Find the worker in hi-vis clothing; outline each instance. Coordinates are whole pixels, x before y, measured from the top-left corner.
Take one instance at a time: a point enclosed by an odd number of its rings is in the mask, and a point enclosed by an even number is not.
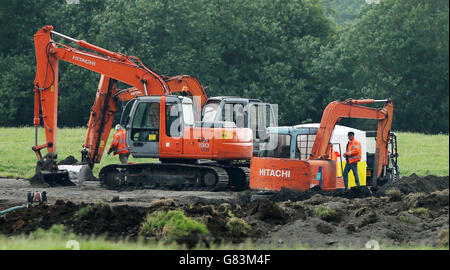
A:
[[[326,158],[337,161],[339,156],[342,156],[338,153],[340,152],[335,151],[333,148],[332,144],[330,143],[329,142],[327,149],[327,155],[326,153],[327,157]]]
[[[112,142],[110,147],[108,151],[108,156],[113,151],[114,151],[114,155],[119,154],[119,159],[122,165],[123,164],[127,164],[128,162],[128,158],[130,154],[126,142],[126,132],[118,123],[115,127],[116,133],[114,134]]]
[[[349,133],[348,131],[348,138],[349,142],[347,143],[346,152],[343,154],[347,161],[343,174],[345,188],[348,189],[348,174],[350,170],[352,170],[354,175],[356,185],[360,187],[360,182],[359,180],[357,164],[361,159],[361,144],[354,137],[354,132],[350,131]]]

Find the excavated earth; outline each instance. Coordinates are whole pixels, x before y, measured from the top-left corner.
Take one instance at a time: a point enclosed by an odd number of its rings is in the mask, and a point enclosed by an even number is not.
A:
[[[256,246],[263,248],[294,248],[301,245],[313,248],[334,248],[345,247],[364,249],[368,241],[377,240],[381,247],[406,246],[448,246],[449,212],[449,177],[426,176],[422,177],[413,174],[394,183],[387,184],[377,189],[370,189],[366,187],[354,188],[348,191],[325,192],[316,190],[297,192],[287,189],[274,193],[260,193],[253,191],[229,192],[147,190],[117,191],[105,190],[96,182],[85,182],[83,186],[46,188],[49,203],[22,209],[0,216],[0,233],[8,236],[31,233],[39,228],[49,229],[53,224],[63,224],[73,232],[80,235],[104,235],[113,239],[123,238],[136,239],[140,234],[140,225],[147,213],[177,209],[183,210],[185,215],[205,223],[210,233],[206,238],[194,235],[187,239],[178,239],[179,243],[187,244],[188,248],[201,241],[205,244],[227,242],[237,244],[251,239]],[[0,179],[0,210],[26,203],[26,193],[35,191],[26,180]],[[236,217],[246,222],[251,226],[250,230],[231,231],[229,225],[230,217]],[[80,216],[75,213],[89,205],[91,209],[87,214]],[[146,237],[158,239],[158,235]]]

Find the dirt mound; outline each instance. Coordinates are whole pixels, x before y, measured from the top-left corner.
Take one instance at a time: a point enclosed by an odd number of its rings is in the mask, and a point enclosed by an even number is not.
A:
[[[14,235],[23,233],[27,234],[36,230],[39,228],[48,229],[55,224],[70,224],[70,221],[74,212],[80,207],[70,202],[56,201],[53,206],[44,205],[40,205],[30,208],[24,208],[8,214],[0,218],[0,232],[9,235]]]
[[[442,191],[436,191],[430,194],[418,193],[411,193],[405,196],[405,201],[409,208],[426,208],[430,210],[438,211],[444,207],[449,206],[449,191],[450,190],[446,189]]]
[[[53,173],[47,173],[37,172],[33,177],[29,179],[29,182],[32,187],[47,187],[68,186],[75,186],[75,182],[74,184],[71,180],[70,182],[69,174],[65,171],[58,171]]]
[[[33,176],[33,177],[29,179],[30,185],[33,187],[50,187],[50,185],[46,182],[45,181],[43,176],[42,173],[38,172]]]
[[[110,237],[119,236],[137,237],[140,224],[148,210],[142,207],[130,207],[126,205],[115,206],[111,207],[109,204],[101,204],[87,205],[83,207],[78,211],[74,213],[73,219],[73,224],[72,228],[75,233],[82,235],[100,235],[105,234]]]
[[[266,198],[265,198],[258,200],[255,204],[255,205],[251,211],[251,213],[255,215],[257,219],[264,221],[265,221],[276,224],[282,224],[286,223],[287,217],[283,210],[276,204],[270,200]]]
[[[205,237],[198,235],[190,235],[185,239],[177,239],[177,243],[186,243],[192,246],[200,241],[207,244],[227,242],[240,243],[249,238],[254,240],[258,246],[272,248],[274,243],[286,246],[304,244],[315,248],[335,246],[339,245],[364,249],[365,243],[372,239],[380,239],[384,245],[392,244],[407,245],[421,245],[432,246],[438,243],[438,237],[443,230],[448,230],[449,202],[448,189],[429,193],[425,192],[404,194],[400,193],[396,200],[392,200],[387,196],[371,196],[371,190],[365,186],[348,190],[342,190],[331,192],[316,190],[301,192],[286,189],[265,198],[257,200],[250,193],[254,200],[249,202],[248,193],[242,193],[226,202],[203,200],[192,200],[180,202],[170,197],[156,199],[142,206],[123,205],[124,199],[118,198],[118,205],[106,203],[84,204],[76,204],[59,200],[53,205],[42,205],[9,213],[0,217],[0,234],[11,235],[33,232],[39,228],[48,229],[55,224],[64,224],[71,232],[81,235],[102,235],[113,239],[125,237],[133,240],[142,235],[140,227],[147,214],[157,211],[182,210],[186,217],[203,223],[210,233]]]
[[[278,247],[296,247],[300,243],[313,247],[335,247],[344,246],[364,249],[367,242],[374,239],[381,242],[384,247],[399,245],[404,246],[410,245],[437,246],[445,245],[445,231],[448,230],[449,204],[448,189],[427,193],[419,193],[401,194],[399,200],[391,201],[387,196],[370,196],[363,198],[349,198],[355,195],[364,195],[365,190],[356,189],[352,192],[331,196],[317,193],[307,200],[303,193],[298,194],[289,190],[282,192],[295,199],[300,198],[304,200],[278,202],[289,216],[288,221],[281,226],[270,229],[266,235],[258,238],[255,244],[273,248],[273,243],[278,243]],[[444,238],[441,242],[440,237]]]
[[[449,176],[429,176],[421,177],[413,173],[410,177],[403,177],[398,181],[386,184],[380,187],[374,188],[365,186],[353,187],[348,190],[340,189],[327,192],[321,190],[316,187],[313,188],[304,192],[292,190],[293,189],[283,188],[269,197],[273,202],[294,201],[301,201],[309,199],[316,194],[332,197],[338,197],[351,199],[360,198],[365,198],[373,196],[379,196],[386,195],[386,192],[393,189],[398,189],[401,193],[405,194],[421,192],[429,193],[432,192],[447,189],[449,188]]]
[[[413,174],[407,177],[403,177],[398,181],[386,184],[379,188],[376,193],[378,195],[384,195],[389,190],[394,189],[398,189],[404,194],[423,192],[429,193],[430,192],[447,189],[449,188],[449,176],[441,176],[443,177],[428,175],[430,176],[421,177],[415,174]]]
[[[249,226],[247,222],[249,217],[252,213],[254,206],[253,204],[243,205],[244,206],[229,203],[215,204],[206,204],[202,202],[198,202],[192,205],[185,205],[181,207],[188,217],[194,218],[204,223],[209,231],[211,236],[210,241],[218,244],[224,241],[229,241],[235,243],[243,242],[248,237],[256,237],[261,231],[258,226],[261,225],[269,228],[275,226],[270,223],[263,222],[257,226]]]
[[[358,186],[360,187],[355,186],[348,190],[341,189],[329,192],[322,192],[321,194],[329,196],[339,197],[351,199],[360,198],[365,198],[370,197],[372,196],[372,192],[369,187],[365,186]]]
[[[57,163],[57,165],[73,165],[79,162],[78,161],[75,157],[74,157],[70,155],[69,156],[62,160]]]
[[[342,189],[331,191],[326,192],[316,188],[316,187],[311,189],[304,192],[292,190],[293,189],[283,188],[278,192],[274,193],[270,198],[271,201],[276,202],[281,202],[290,200],[291,201],[301,201],[309,199],[313,196],[317,194],[332,197],[338,197],[351,199],[358,198],[364,198],[372,196],[372,193],[369,187],[363,186],[358,187],[352,187],[351,189],[347,190]]]
[[[137,235],[139,225],[147,211],[145,208],[137,207],[130,207],[125,205],[111,207],[106,204],[80,205],[76,205],[71,202],[66,202],[59,200],[53,205],[40,205],[15,211],[0,218],[0,232],[7,235],[27,234],[36,230],[39,228],[48,229],[55,224],[64,224],[74,232],[81,235],[105,235],[110,237],[119,236],[128,236],[133,237]]]
[[[37,172],[33,177],[29,179],[30,185],[33,187],[46,187],[67,186],[75,186],[75,182],[74,184],[71,180],[70,182],[69,174],[65,171],[58,170],[57,172],[49,173]]]
[[[310,190],[304,192],[298,191],[292,190],[294,189],[284,188],[283,186],[279,192],[275,192],[274,194],[270,196],[270,200],[274,202],[281,202],[290,200],[291,201],[301,201],[306,200],[310,198],[315,194],[317,193],[317,192]]]
[[[112,206],[106,203],[85,204],[77,205],[59,200],[53,205],[40,205],[30,208],[21,209],[0,217],[0,233],[7,235],[28,234],[40,228],[47,229],[56,224],[63,224],[71,231],[79,235],[89,236],[94,235],[100,235],[115,239],[119,237],[124,237],[135,239],[140,235],[139,230],[142,222],[147,214],[157,211],[166,211],[180,209],[189,217],[200,221],[206,225],[210,233],[210,241],[217,243],[224,241],[241,242],[247,237],[252,237],[255,233],[249,229],[248,225],[244,219],[248,210],[238,205],[225,203],[218,205],[199,203],[188,205],[175,205],[172,199],[157,199],[146,207],[119,205]],[[279,208],[270,201],[260,206],[259,211],[264,219],[277,219],[281,212]],[[195,244],[201,239],[197,236],[198,240],[191,237],[184,239],[177,239],[177,243]],[[230,229],[230,225],[234,228],[243,228],[238,233]],[[268,227],[272,227],[271,222]]]

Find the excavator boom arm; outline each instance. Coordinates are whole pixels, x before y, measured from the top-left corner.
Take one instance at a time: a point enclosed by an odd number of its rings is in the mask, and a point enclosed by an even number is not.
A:
[[[389,139],[389,133],[392,124],[393,108],[393,103],[389,100],[379,100],[367,99],[359,100],[349,99],[343,102],[339,101],[335,101],[328,104],[322,116],[320,125],[311,153],[311,158],[316,159],[323,158],[326,152],[332,133],[337,122],[343,118],[350,118],[373,119],[378,120],[377,139],[376,148],[378,159],[377,168],[377,177],[381,174],[382,165],[386,165],[388,161],[387,159],[387,155]],[[383,108],[374,108],[362,106],[359,104],[371,104],[383,101],[385,104]]]
[[[166,82],[167,82],[172,93],[185,93],[193,98],[194,112],[196,122],[201,120],[201,110],[205,104],[207,99],[207,96],[204,88],[197,79],[191,76],[187,75],[177,75],[179,76],[168,77],[170,76],[165,77]]]
[[[91,111],[91,115],[88,125],[88,132],[84,146],[89,149],[89,157],[91,162],[99,163],[109,134],[113,120],[115,109],[114,99],[117,93],[117,86],[116,81],[121,81],[134,87],[134,91],[121,96],[121,100],[127,100],[143,95],[170,95],[170,88],[163,78],[143,65],[139,59],[122,54],[111,52],[81,40],[77,40],[63,35],[54,31],[52,26],[45,26],[34,35],[37,66],[34,91],[35,95],[34,124],[37,129],[40,123],[39,107],[42,107],[42,115],[46,137],[46,144],[37,146],[37,131],[34,149],[38,159],[42,158],[39,150],[46,147],[48,153],[56,153],[56,149],[58,98],[58,61],[62,60],[93,71],[102,74],[94,104]],[[52,33],[75,42],[83,47],[104,55],[99,55],[79,50],[69,46],[54,42],[52,38]]]
[[[163,78],[168,85],[171,93],[174,94],[178,93],[183,94],[192,97],[193,101],[194,112],[195,120],[200,122],[201,118],[201,109],[205,104],[207,99],[207,95],[204,88],[197,79],[191,76],[187,75],[179,75],[175,76],[163,76]],[[137,95],[139,95],[140,90],[134,87],[120,90],[116,95],[117,99],[123,101],[129,100],[133,98]]]

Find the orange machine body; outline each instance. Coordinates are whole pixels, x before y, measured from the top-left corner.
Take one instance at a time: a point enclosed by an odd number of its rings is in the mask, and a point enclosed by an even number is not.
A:
[[[166,122],[167,112],[165,111],[166,105],[166,96],[161,96],[160,109],[159,157],[166,159],[201,159],[224,160],[250,160],[252,156],[253,146],[252,140],[253,140],[251,128],[241,128],[195,127],[191,126],[183,128],[182,136],[178,137],[168,136],[167,131]]]
[[[91,165],[100,162],[114,121],[114,114],[116,110],[116,101],[127,101],[142,96],[150,96],[157,95],[161,96],[161,102],[165,102],[163,97],[169,95],[173,92],[178,93],[184,92],[198,100],[197,105],[201,107],[205,104],[207,97],[204,89],[195,78],[185,75],[170,77],[160,76],[145,66],[139,59],[135,57],[109,51],[81,40],[77,40],[63,35],[54,31],[52,26],[45,26],[34,35],[37,69],[35,81],[34,124],[36,128],[40,125],[40,107],[42,111],[42,116],[46,137],[46,144],[37,146],[37,128],[36,132],[36,142],[33,148],[38,159],[42,159],[40,149],[47,148],[47,153],[56,153],[57,141],[58,82],[58,61],[62,60],[101,74],[100,80],[94,103],[91,110],[87,133],[84,146],[87,151],[83,159]],[[237,159],[250,159],[252,153],[251,142],[248,144],[246,135],[251,134],[251,129],[234,129],[230,131],[224,131],[220,129],[199,128],[199,132],[191,127],[184,130],[185,135],[198,133],[202,134],[213,133],[228,134],[225,138],[215,137],[209,141],[210,149],[205,152],[200,149],[190,147],[195,140],[202,140],[204,137],[193,137],[189,139],[169,137],[162,134],[161,145],[159,155],[163,158],[208,158],[220,160]],[[51,35],[57,35],[76,43],[82,47],[94,51],[95,53],[83,51],[54,41]],[[122,90],[117,90],[117,80],[130,85],[132,87]],[[164,117],[166,113],[161,111],[161,125],[165,125]],[[200,108],[194,118],[199,121]],[[240,141],[236,138],[246,138]],[[166,106],[161,106],[162,111]]]
[[[282,187],[287,188],[304,191],[311,188],[313,176],[311,166],[308,161],[295,160],[284,158],[273,158],[253,157],[251,161],[250,174],[250,188],[258,190],[272,190],[279,191]]]
[[[281,158],[269,158],[253,157],[251,161],[250,178],[250,188],[258,190],[271,190],[278,191],[283,188],[287,188],[300,191],[305,191],[316,186],[320,186],[323,191],[331,191],[336,189],[345,187],[342,178],[336,178],[336,161],[332,160],[314,160],[306,161]]]
[[[337,101],[331,102],[326,108],[323,114],[319,129],[314,132],[307,128],[297,127],[276,127],[267,129],[272,138],[290,135],[290,143],[279,144],[270,151],[261,151],[262,155],[251,159],[250,185],[251,189],[266,190],[279,190],[283,187],[303,191],[315,186],[320,186],[323,191],[330,191],[341,188],[345,188],[342,177],[337,177],[336,161],[330,158],[328,151],[331,135],[337,122],[342,118],[353,118],[374,119],[378,120],[377,140],[374,179],[376,185],[376,177],[380,176],[383,169],[388,163],[388,156],[389,132],[391,127],[393,112],[393,106],[390,100],[356,100],[350,99],[343,102]],[[299,135],[315,135],[314,143],[311,148],[307,147],[300,149],[297,139]],[[376,102],[385,102],[385,106],[381,108],[364,107],[357,104],[370,104]],[[310,158],[302,160],[297,156],[299,151],[306,151]],[[287,153],[283,148],[287,146],[289,149]]]
[[[245,128],[206,128],[190,127],[184,129],[183,151],[182,156],[191,159],[203,159],[226,160],[250,160],[252,156],[253,147],[251,129]],[[170,153],[161,152],[160,157],[169,157]]]

